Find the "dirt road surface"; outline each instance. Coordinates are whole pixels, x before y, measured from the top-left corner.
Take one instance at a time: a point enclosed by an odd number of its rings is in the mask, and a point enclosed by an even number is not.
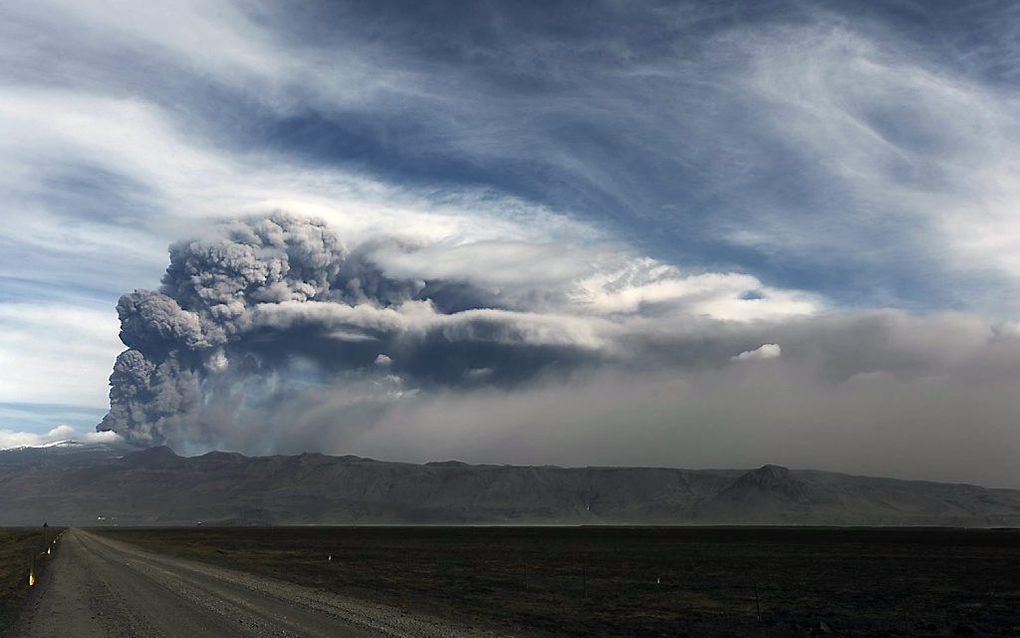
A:
[[[453,627],[389,607],[346,599],[340,596],[266,578],[153,553],[74,528],[63,535],[57,555],[24,614],[11,635],[29,638],[75,638],[140,637],[181,638],[242,636],[370,638],[388,637],[453,638],[495,635],[472,627]]]

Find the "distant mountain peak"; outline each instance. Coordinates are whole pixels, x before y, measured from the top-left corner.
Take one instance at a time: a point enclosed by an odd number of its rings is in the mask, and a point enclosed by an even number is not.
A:
[[[158,458],[179,458],[172,448],[165,446],[157,446],[140,450],[133,455],[139,457]]]
[[[174,461],[184,458],[179,456],[170,448],[166,446],[158,446],[139,450],[126,455],[123,459],[129,464],[141,466],[159,464],[167,462]]]
[[[755,470],[750,471],[744,476],[753,477],[758,481],[769,482],[784,482],[794,480],[791,470],[783,466],[772,464],[766,464]]]
[[[198,456],[197,458],[212,461],[237,461],[246,460],[248,457],[236,452],[229,452],[217,450],[214,450]]]
[[[734,498],[743,499],[765,497],[799,500],[807,495],[807,487],[805,483],[786,467],[771,464],[767,464],[757,469],[748,471],[740,476],[719,495],[732,499]]]

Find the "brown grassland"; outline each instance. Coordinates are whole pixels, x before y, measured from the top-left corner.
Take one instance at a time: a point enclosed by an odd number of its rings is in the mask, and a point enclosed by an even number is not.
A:
[[[47,560],[46,549],[58,535],[61,530],[52,528],[35,528],[31,529],[0,529],[0,634],[14,621],[30,592],[28,581],[30,569],[34,566],[37,579],[44,578]]]

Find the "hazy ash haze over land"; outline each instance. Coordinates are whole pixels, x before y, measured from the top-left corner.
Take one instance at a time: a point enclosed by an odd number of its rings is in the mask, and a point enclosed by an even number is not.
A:
[[[453,458],[476,462],[747,467],[765,464],[1020,487],[1020,153],[1020,8],[1012,2],[739,2],[457,3],[67,2],[39,0],[0,8],[0,447],[45,443],[74,436],[169,445],[184,453],[226,448],[251,454],[311,451],[416,461]]]

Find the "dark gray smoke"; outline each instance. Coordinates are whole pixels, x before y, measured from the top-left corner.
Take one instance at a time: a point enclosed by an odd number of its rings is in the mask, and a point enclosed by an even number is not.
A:
[[[560,322],[499,306],[492,294],[462,282],[387,277],[371,259],[378,242],[348,247],[323,223],[276,213],[268,217],[222,224],[214,239],[183,241],[170,246],[170,261],[159,291],[139,290],[123,296],[117,306],[123,343],[129,348],[118,357],[111,376],[110,411],[98,427],[140,444],[214,444],[217,431],[245,426],[242,415],[328,387],[375,389],[374,401],[382,401],[427,387],[484,382],[510,384],[531,377],[541,369],[571,366],[591,355],[589,337]]]
[[[321,222],[274,215],[221,224],[207,239],[174,243],[160,291],[139,290],[123,296],[117,307],[125,346],[111,373],[110,410],[99,426],[140,445],[167,444],[187,454],[217,448],[256,453],[323,451],[420,460],[460,456],[468,460],[505,462],[705,464],[824,463],[827,467],[890,473],[889,463],[926,449],[914,465],[928,476],[963,477],[971,465],[945,456],[959,449],[990,460],[988,477],[1014,477],[1014,437],[1004,435],[1018,411],[1015,388],[1020,376],[1020,327],[966,315],[915,316],[891,310],[774,315],[753,277],[708,274],[688,276],[650,259],[594,261],[588,253],[559,255],[529,246],[414,244],[383,238],[347,246]],[[884,458],[885,470],[861,460]],[[779,296],[772,308],[783,308],[789,297]]]

